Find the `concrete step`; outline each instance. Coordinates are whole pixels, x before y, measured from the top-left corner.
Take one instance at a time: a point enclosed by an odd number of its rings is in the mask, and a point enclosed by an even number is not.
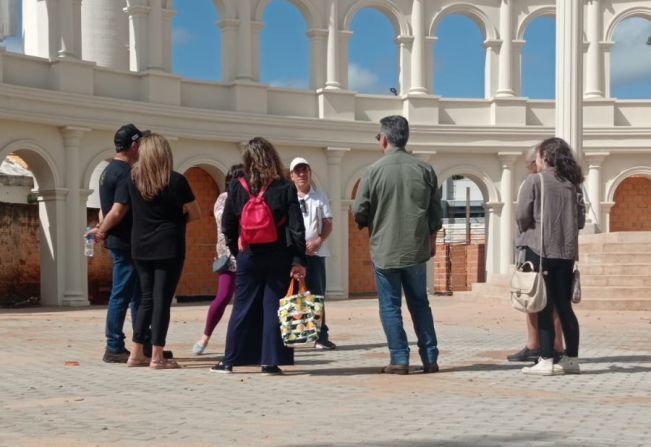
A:
[[[629,253],[633,252],[638,253],[646,253],[651,255],[651,242],[644,243],[640,242],[635,243],[633,242],[618,243],[612,242],[599,243],[595,242],[589,243],[581,243],[579,249],[580,256],[583,256],[589,253]]]
[[[597,264],[579,263],[578,267],[583,275],[642,275],[651,276],[651,263],[625,264],[615,264],[609,263]]]
[[[593,286],[596,287],[648,287],[651,295],[651,277],[643,275],[592,275],[582,272],[581,279],[582,286],[587,287]]]
[[[651,300],[645,299],[640,300],[636,299],[615,298],[607,299],[601,299],[584,297],[579,304],[573,304],[574,309],[579,312],[587,310],[606,310],[629,311],[651,311]],[[473,292],[455,292],[453,296],[460,299],[474,301],[491,302],[502,305],[506,308],[510,308],[510,300],[508,295],[478,295]]]
[[[581,264],[623,264],[627,263],[634,264],[643,264],[647,263],[651,264],[651,253],[645,252],[637,252],[621,253],[594,253],[580,254]]]
[[[582,288],[583,296],[589,299],[624,299],[647,300],[651,301],[651,288],[647,287],[624,286],[610,287],[584,286]]]
[[[585,243],[609,243],[613,242],[618,243],[651,243],[651,232],[646,232],[643,231],[639,232],[620,232],[579,235],[579,240],[580,244]]]

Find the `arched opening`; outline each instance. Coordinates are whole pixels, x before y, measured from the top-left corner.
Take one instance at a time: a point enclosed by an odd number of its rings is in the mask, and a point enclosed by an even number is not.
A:
[[[223,174],[213,166],[201,165],[189,168],[183,172],[191,187],[201,211],[201,218],[197,221],[189,223],[186,230],[186,257],[183,272],[176,291],[177,301],[187,301],[214,298],[216,290],[216,277],[211,268],[213,259],[216,255],[217,230],[213,210],[214,203],[223,187]]]
[[[651,48],[648,44],[651,34],[651,10],[648,15],[628,18],[620,22],[613,31],[613,38],[614,44],[611,54],[611,96],[620,99],[651,99]]]
[[[615,204],[611,209],[610,214],[610,221],[609,228],[611,232],[626,231],[651,231],[651,178],[643,175],[634,175],[625,179],[618,185],[613,197]]]
[[[376,296],[377,292],[374,270],[370,255],[369,234],[366,228],[359,230],[356,225],[352,213],[349,209],[348,214],[348,228],[349,240],[348,238],[349,267],[348,272],[349,296],[353,297],[358,296]],[[351,199],[354,200],[361,180],[358,180],[353,187]]]
[[[276,87],[307,89],[310,83],[310,57],[308,40],[305,34],[307,28],[305,18],[298,8],[286,0],[272,0],[266,7],[263,18],[264,27],[261,33],[260,53],[261,67],[261,81]]]
[[[110,252],[101,244],[95,244],[93,256],[88,258],[88,299],[91,304],[105,304],[109,301],[112,285],[112,258]],[[92,228],[99,220],[99,213],[101,208],[99,190],[101,175],[112,159],[108,157],[98,161],[91,173],[88,182],[88,188],[91,192],[87,199],[86,214],[87,226]]]
[[[59,305],[63,292],[63,285],[58,280],[57,265],[60,261],[61,240],[57,236],[57,228],[62,210],[61,204],[63,197],[54,186],[58,183],[50,161],[43,158],[38,148],[31,149],[29,142],[23,145],[19,142],[4,151],[0,167],[0,248],[0,302],[4,305],[14,306],[39,304],[48,305]]]
[[[221,33],[218,27],[218,13],[217,8],[212,0],[194,0],[190,2],[176,2],[176,15],[173,20],[172,29],[172,54],[173,72],[187,78],[212,81],[222,80],[221,39]]]
[[[483,46],[484,38],[481,28],[475,21],[462,14],[452,14],[442,19],[435,30],[437,39],[433,52],[434,68],[433,90],[436,94],[444,97],[461,98],[485,98],[485,65],[486,53]]]
[[[443,229],[437,234],[437,251],[434,261],[434,293],[445,294],[450,294],[456,291],[470,291],[473,283],[486,282],[486,258],[487,224],[485,213],[485,207],[486,197],[479,185],[481,181],[476,179],[472,176],[465,176],[461,174],[455,174],[443,179],[441,183],[441,192],[443,212]]]
[[[9,1],[5,6],[8,7],[8,11],[0,11],[0,13],[8,12],[6,17],[0,17],[0,28],[5,27],[5,35],[0,34],[0,43],[5,46],[6,50],[15,53],[24,53],[24,41],[22,33],[22,2],[20,1],[13,2]]]
[[[555,66],[556,62],[555,47],[556,41],[555,18],[547,16],[540,16],[535,18],[527,25],[524,35],[525,44],[523,48],[520,68],[522,91],[521,95],[533,99],[555,99]]]
[[[377,9],[368,7],[360,9],[353,17],[351,25],[352,35],[350,39],[347,77],[348,81],[348,89],[361,93],[387,95],[397,95],[400,91],[400,67],[398,46],[396,40],[398,32],[386,14]]]

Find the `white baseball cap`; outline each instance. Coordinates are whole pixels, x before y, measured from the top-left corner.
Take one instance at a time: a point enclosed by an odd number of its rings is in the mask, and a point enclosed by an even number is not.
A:
[[[293,172],[296,167],[297,166],[303,164],[308,166],[309,167],[310,165],[308,161],[304,158],[300,157],[296,157],[291,161],[290,166],[290,172]]]

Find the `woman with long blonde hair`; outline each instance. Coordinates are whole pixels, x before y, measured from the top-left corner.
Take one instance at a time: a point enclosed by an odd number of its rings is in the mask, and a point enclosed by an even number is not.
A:
[[[154,134],[142,138],[139,149],[139,158],[133,167],[128,185],[133,213],[132,252],[142,291],[141,305],[135,323],[132,348],[128,366],[149,366],[154,369],[179,368],[178,364],[173,360],[164,359],[163,353],[170,320],[170,306],[184,265],[186,222],[199,218],[199,209],[187,179],[182,175],[172,170],[173,164],[172,151],[166,139],[159,135]],[[152,359],[145,357],[142,346],[151,325]]]
[[[284,346],[281,337],[278,316],[279,299],[286,293],[291,278],[302,279],[305,275],[306,254],[304,224],[294,184],[283,175],[284,170],[277,152],[271,143],[264,138],[256,137],[249,141],[243,155],[245,176],[236,181],[231,182],[222,217],[222,229],[228,248],[237,259],[236,289],[232,312],[228,328],[224,359],[210,369],[216,372],[231,373],[233,366],[248,365],[260,365],[263,374],[282,374],[279,365],[293,365],[293,350]],[[246,233],[242,231],[244,208],[251,196],[261,195],[270,209],[273,218],[268,233],[270,240],[247,243]]]

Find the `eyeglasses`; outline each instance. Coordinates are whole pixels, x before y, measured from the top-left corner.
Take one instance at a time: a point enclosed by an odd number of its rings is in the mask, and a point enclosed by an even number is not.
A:
[[[308,214],[308,211],[305,199],[300,199],[299,202],[300,207],[303,214],[306,215]]]

